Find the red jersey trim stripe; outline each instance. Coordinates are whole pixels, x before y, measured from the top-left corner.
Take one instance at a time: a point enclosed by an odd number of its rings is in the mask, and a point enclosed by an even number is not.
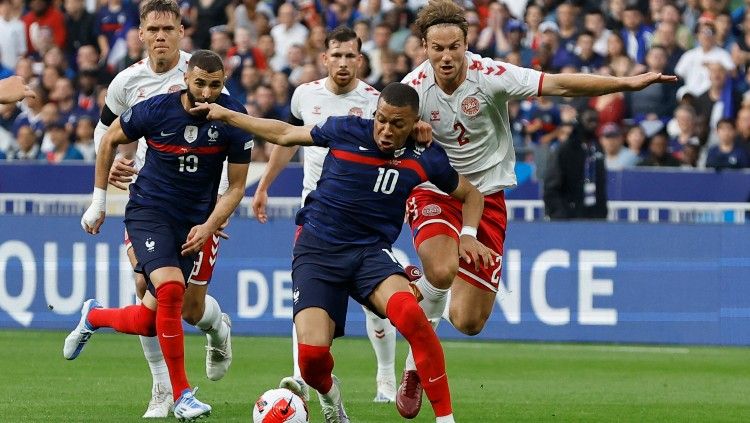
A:
[[[161,152],[177,154],[186,154],[190,153],[197,154],[217,154],[226,151],[227,146],[204,146],[200,147],[178,146],[158,143],[150,139],[146,141],[149,147]]]
[[[378,158],[370,157],[347,151],[335,149],[330,149],[331,153],[335,158],[347,161],[374,166],[386,166],[404,169],[409,169],[417,173],[423,182],[428,180],[426,172],[420,163],[413,159],[406,159],[402,160],[396,159],[387,160]]]
[[[543,82],[545,75],[545,73],[541,73],[541,74],[538,85],[538,91],[537,96],[542,96],[542,90]]]

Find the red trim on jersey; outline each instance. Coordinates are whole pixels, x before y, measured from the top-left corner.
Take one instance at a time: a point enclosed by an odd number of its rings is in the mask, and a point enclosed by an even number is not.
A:
[[[546,73],[541,73],[541,74],[538,87],[538,91],[537,96],[542,96],[542,87],[545,74]]]
[[[197,154],[215,154],[220,153],[226,150],[226,146],[208,146],[198,147],[180,146],[157,143],[150,139],[146,141],[149,147],[161,152],[177,154],[186,154],[190,153]]]
[[[347,151],[335,149],[330,149],[331,153],[335,158],[347,161],[374,166],[385,166],[409,169],[418,174],[422,181],[428,180],[426,172],[420,163],[413,159],[406,159],[402,160],[396,159],[387,160],[378,158],[370,157]]]

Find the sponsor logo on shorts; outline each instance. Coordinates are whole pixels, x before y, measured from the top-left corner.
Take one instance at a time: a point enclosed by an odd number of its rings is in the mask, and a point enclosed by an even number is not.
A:
[[[422,215],[426,217],[436,216],[442,213],[442,209],[438,205],[434,204],[429,204],[422,209]]]
[[[462,111],[469,117],[474,117],[479,113],[480,109],[480,104],[478,99],[474,97],[469,96],[464,99],[461,104]]]

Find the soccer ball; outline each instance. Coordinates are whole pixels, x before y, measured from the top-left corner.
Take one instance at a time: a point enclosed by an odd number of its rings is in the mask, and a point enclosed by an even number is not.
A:
[[[305,423],[309,422],[309,418],[307,406],[303,399],[288,389],[281,388],[268,390],[259,397],[253,408],[253,423]]]

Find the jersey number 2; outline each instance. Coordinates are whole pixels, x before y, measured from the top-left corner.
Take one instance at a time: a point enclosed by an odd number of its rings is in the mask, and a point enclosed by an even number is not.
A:
[[[399,175],[399,171],[395,169],[387,169],[380,167],[378,169],[379,173],[374,186],[373,192],[381,192],[385,194],[390,194],[394,191]]]
[[[469,143],[470,140],[465,136],[466,132],[466,129],[461,122],[457,122],[453,124],[453,129],[455,130],[459,129],[460,130],[460,134],[458,136],[457,141],[459,146],[462,146],[468,143]]]
[[[187,172],[192,173],[197,171],[198,167],[198,156],[194,155],[190,155],[186,156],[178,156],[179,162],[179,172]]]

